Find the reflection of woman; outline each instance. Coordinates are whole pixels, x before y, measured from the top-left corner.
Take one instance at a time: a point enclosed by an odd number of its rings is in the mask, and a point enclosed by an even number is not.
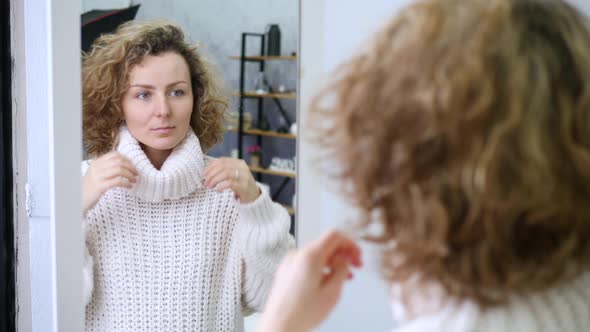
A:
[[[238,331],[243,329],[242,313],[261,309],[278,262],[294,244],[289,232],[290,219],[285,209],[271,200],[267,193],[260,190],[244,161],[229,158],[211,159],[203,154],[221,139],[221,124],[226,105],[208,65],[195,48],[187,44],[180,29],[168,22],[128,23],[112,34],[100,37],[84,60],[83,79],[84,135],[87,150],[97,158],[83,163],[83,200],[87,248],[85,269],[86,293],[86,331]]]
[[[393,312],[400,324],[399,331],[590,331],[590,33],[587,19],[563,1],[511,0],[423,0],[404,10],[377,35],[372,47],[343,66],[339,77],[316,102],[311,113],[328,118],[313,123],[334,124],[333,128],[320,127],[320,138],[342,167],[338,177],[345,183],[346,193],[362,214],[363,231],[384,230],[377,241],[383,245],[383,270],[392,287]],[[361,265],[357,245],[336,232],[290,256],[279,270],[259,331],[308,331],[318,324],[336,303],[350,264]]]

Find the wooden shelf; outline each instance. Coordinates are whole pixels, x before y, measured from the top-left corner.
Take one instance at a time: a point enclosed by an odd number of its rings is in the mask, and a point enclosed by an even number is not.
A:
[[[295,60],[298,58],[295,56],[246,56],[245,58],[244,56],[244,60],[249,61],[262,61],[281,60]],[[235,60],[239,60],[242,58],[239,56],[231,56],[228,58]]]
[[[252,135],[265,136],[282,138],[291,139],[296,139],[297,136],[289,133],[281,133],[273,131],[265,131],[257,129],[244,129],[243,132],[245,134]],[[227,131],[237,132],[239,130],[236,128],[229,128],[231,129],[227,129]]]
[[[290,215],[294,215],[295,213],[295,209],[292,207],[287,205],[283,205],[283,207],[287,209],[287,211]]]
[[[296,173],[292,172],[277,171],[259,167],[249,166],[250,170],[253,172],[257,173],[266,174],[285,177],[294,178],[296,177]]]
[[[271,93],[259,94],[254,91],[245,91],[243,95],[242,96],[250,98],[268,98],[289,99],[296,99],[297,96],[296,93]],[[240,95],[239,91],[235,91],[231,94],[234,96],[240,96]]]

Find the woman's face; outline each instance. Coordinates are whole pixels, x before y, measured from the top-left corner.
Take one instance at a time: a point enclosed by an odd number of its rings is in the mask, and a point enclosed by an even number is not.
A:
[[[129,88],[122,99],[122,107],[126,124],[130,132],[141,144],[146,154],[170,151],[183,140],[188,130],[193,106],[193,95],[188,65],[182,56],[172,51],[155,56],[150,55],[145,56],[141,63],[133,67],[129,75]]]

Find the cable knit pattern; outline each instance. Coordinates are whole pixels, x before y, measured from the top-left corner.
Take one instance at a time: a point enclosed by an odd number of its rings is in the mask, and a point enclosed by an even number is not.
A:
[[[590,272],[586,272],[575,279],[564,283],[546,291],[525,296],[513,296],[506,305],[484,310],[471,301],[463,301],[449,300],[445,303],[442,291],[434,287],[430,289],[422,289],[421,298],[413,298],[417,314],[412,315],[405,311],[398,300],[393,303],[393,313],[400,326],[395,332],[419,332],[442,331],[465,332],[577,332],[590,331]],[[395,298],[399,298],[398,289],[393,292]]]
[[[159,170],[155,170],[132,135],[123,126],[117,150],[132,161],[140,174],[136,186],[131,190],[116,188],[108,191],[88,214],[85,223],[88,254],[85,258],[85,276],[93,276],[85,281],[85,292],[89,301],[86,307],[86,331],[243,331],[243,314],[261,309],[267,296],[273,276],[280,261],[286,252],[294,246],[294,240],[289,233],[290,218],[284,208],[271,200],[264,190],[257,200],[248,204],[240,204],[231,192],[218,193],[203,186],[201,173],[208,157],[203,155],[197,138],[191,130]],[[90,163],[84,162],[82,168],[83,174]]]

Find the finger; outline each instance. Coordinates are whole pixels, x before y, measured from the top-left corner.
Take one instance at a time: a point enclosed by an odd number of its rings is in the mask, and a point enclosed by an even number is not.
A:
[[[133,188],[132,187],[132,183],[126,178],[122,176],[118,177],[117,177],[110,179],[104,183],[105,185],[104,191],[117,187],[121,187],[129,189]]]
[[[224,181],[230,182],[235,182],[235,180],[228,170],[225,170],[217,174],[212,178],[209,179],[206,183],[209,188],[214,188],[220,184]]]
[[[223,192],[225,190],[229,189],[235,191],[234,188],[234,183],[231,181],[222,181],[216,186],[215,187],[215,191],[219,192]]]
[[[203,177],[207,177],[211,170],[211,169],[215,167],[217,160],[213,160],[209,162],[209,163],[204,169],[202,173],[202,175]]]
[[[208,166],[205,169],[203,173],[204,177],[205,176],[211,175],[211,171],[218,168],[224,168],[224,165],[225,167],[228,160],[232,160],[229,158],[222,157],[214,160],[210,162]]]
[[[119,157],[121,155],[120,153],[116,151],[112,151],[112,152],[107,153],[103,155],[104,156],[98,158],[97,160],[110,160]]]
[[[131,171],[135,176],[139,175],[139,173],[136,167],[129,159],[125,158],[124,161],[124,167]]]
[[[343,257],[344,258],[355,267],[360,267],[364,264],[362,264],[360,251],[355,248],[346,248],[342,249],[338,249],[329,259],[328,257],[328,265],[331,265],[335,258],[339,257]]]
[[[222,165],[216,165],[209,169],[209,171],[205,174],[204,172],[205,181],[205,185],[210,186],[208,185],[212,182],[210,181],[217,176],[225,171],[226,169],[227,168]]]
[[[107,173],[112,175],[111,170],[126,169],[130,172],[137,177],[138,173],[133,163],[126,158],[121,156],[112,156],[112,157],[96,165],[96,169],[97,173],[103,174]]]
[[[111,159],[111,163],[112,167],[116,167],[125,168],[127,169],[135,175],[139,175],[135,166],[129,159],[124,156],[120,155],[119,155],[115,158]]]
[[[137,182],[137,176],[128,169],[126,168],[113,168],[105,171],[105,173],[101,174],[101,178],[104,180],[108,180],[112,179],[116,177],[124,177],[129,181],[133,183]]]
[[[363,263],[362,261],[362,257],[361,250],[359,246],[355,246],[352,250],[351,248],[350,256],[352,259],[352,261],[351,261],[355,267],[362,267]]]
[[[322,287],[328,288],[332,288],[336,287],[337,288],[341,287],[344,281],[347,280],[350,274],[348,261],[344,258],[339,258],[331,268],[329,273],[323,276],[321,283]]]
[[[353,255],[357,255],[360,261],[360,249],[356,243],[351,239],[345,236],[341,233],[333,230],[329,232],[323,236],[318,240],[310,245],[311,249],[318,255],[318,260],[324,264],[326,263],[331,256],[335,253],[340,250],[350,250]]]
[[[331,256],[328,259],[327,265],[329,266],[333,265],[336,260],[339,259],[343,259],[347,260],[350,264],[357,268],[362,266],[362,263],[360,257],[360,253],[356,251],[347,249],[339,249]]]

